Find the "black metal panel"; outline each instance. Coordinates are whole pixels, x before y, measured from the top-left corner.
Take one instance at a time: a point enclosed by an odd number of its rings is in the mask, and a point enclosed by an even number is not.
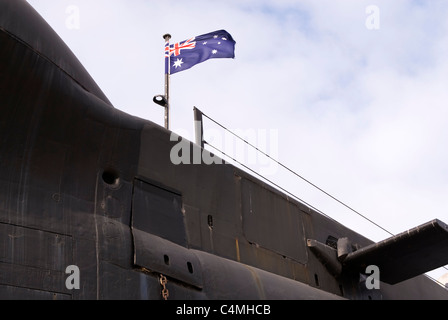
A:
[[[210,299],[224,300],[228,299],[232,300],[236,299],[257,300],[275,300],[279,299],[294,300],[343,300],[346,298],[310,286],[302,282],[293,280],[255,267],[233,261],[200,251],[192,250],[196,255],[203,267],[203,273],[204,291]]]
[[[132,272],[115,264],[102,261],[100,266],[101,272],[100,284],[101,290],[99,295],[99,299],[112,300],[134,300],[138,299],[145,300],[155,300],[160,299],[160,284],[157,277],[153,275],[149,275],[142,272],[133,271]]]
[[[134,229],[133,231],[135,252],[134,257],[134,261],[135,265],[145,268],[152,272],[160,273],[201,289],[203,285],[202,278],[202,268],[196,256],[193,251],[156,236]]]
[[[132,206],[132,227],[136,229],[162,237],[183,246],[187,245],[184,216],[182,212],[182,199],[180,195],[141,180],[135,178],[134,186],[134,190]]]
[[[36,268],[41,268],[47,270],[52,270],[64,272],[66,267],[71,264],[72,256],[72,241],[70,237],[63,235],[37,230],[0,223],[0,262],[4,262],[14,264],[25,266],[32,266]]]
[[[2,297],[2,300],[19,300],[17,299],[26,300],[67,300],[71,299],[71,296],[67,294],[63,294],[55,292],[45,291],[27,288],[10,286],[0,285],[0,297]]]
[[[303,225],[300,211],[297,206],[258,184],[244,178],[242,180],[242,205],[243,231],[246,238],[249,242],[255,243],[263,247],[302,263],[305,263],[307,259],[306,248],[306,241],[303,230]]]
[[[65,271],[68,266],[73,264],[73,246],[71,237],[64,235],[39,230],[0,223],[0,299],[16,297],[39,299],[57,299],[70,297],[70,291],[66,288],[65,283],[67,276]]]

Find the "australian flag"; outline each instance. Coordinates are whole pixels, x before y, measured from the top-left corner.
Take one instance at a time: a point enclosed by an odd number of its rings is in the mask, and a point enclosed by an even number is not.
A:
[[[197,64],[213,58],[234,58],[235,42],[230,34],[224,30],[220,30],[191,38],[181,42],[170,45],[167,43],[165,47],[165,57],[167,61],[165,68],[165,74],[173,74],[188,69]]]

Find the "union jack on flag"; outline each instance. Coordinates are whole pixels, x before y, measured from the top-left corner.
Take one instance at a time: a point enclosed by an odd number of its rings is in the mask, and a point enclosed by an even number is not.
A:
[[[230,34],[224,30],[220,30],[202,35],[177,43],[171,45],[167,42],[165,46],[165,58],[169,61],[166,63],[165,74],[173,74],[188,69],[197,64],[212,58],[234,58],[235,42]]]

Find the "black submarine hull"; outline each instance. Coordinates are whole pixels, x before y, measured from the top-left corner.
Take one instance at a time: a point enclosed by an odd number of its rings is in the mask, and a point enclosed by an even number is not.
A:
[[[169,156],[178,141],[171,141],[171,132],[152,122],[129,115],[115,108],[65,44],[29,4],[21,0],[0,0],[0,290],[0,299],[77,299],[81,300],[114,299],[212,299],[216,300],[301,299],[448,299],[448,291],[424,275],[413,276],[396,284],[381,283],[380,288],[368,288],[362,266],[363,256],[346,260],[356,262],[356,266],[346,265],[337,256],[337,248],[328,239],[348,238],[355,248],[370,247],[372,241],[302,204],[229,164],[173,164]],[[203,151],[200,146],[190,142],[191,154]],[[445,225],[440,222],[441,242],[446,242]]]

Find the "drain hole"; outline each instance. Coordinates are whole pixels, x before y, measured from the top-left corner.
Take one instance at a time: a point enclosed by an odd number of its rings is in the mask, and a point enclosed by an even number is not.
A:
[[[119,177],[118,173],[114,170],[110,169],[108,169],[104,171],[102,175],[102,178],[105,183],[109,185],[115,185],[118,183]]]
[[[193,267],[191,263],[192,262],[187,262],[187,266],[188,270],[192,275],[193,272]]]
[[[166,265],[169,265],[169,256],[168,255],[164,255],[164,261]]]
[[[317,274],[314,275],[315,281],[315,283],[318,288],[319,286],[319,279]]]
[[[207,220],[209,228],[212,229],[213,227],[213,219],[212,215],[208,215]]]

